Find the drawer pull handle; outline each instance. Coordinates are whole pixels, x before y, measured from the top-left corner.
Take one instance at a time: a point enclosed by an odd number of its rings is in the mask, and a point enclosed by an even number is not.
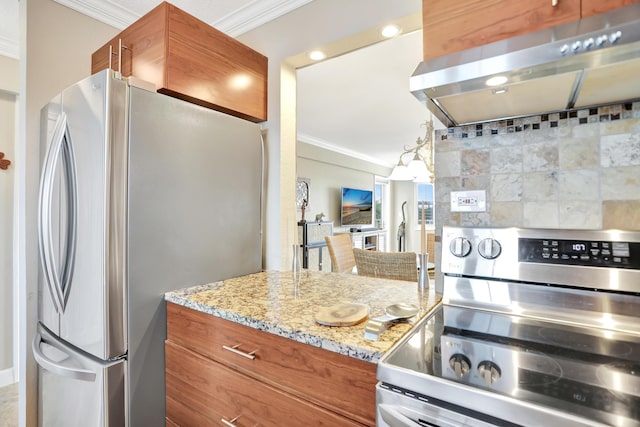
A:
[[[232,419],[233,420],[228,421],[223,418],[221,418],[221,423],[226,426],[231,427],[236,427],[235,422],[239,417],[239,416],[236,417]]]
[[[236,345],[231,347],[224,345],[221,347],[224,349],[249,359],[254,360],[255,358],[255,350],[251,352],[247,353],[240,350],[237,348],[241,345],[239,344]]]

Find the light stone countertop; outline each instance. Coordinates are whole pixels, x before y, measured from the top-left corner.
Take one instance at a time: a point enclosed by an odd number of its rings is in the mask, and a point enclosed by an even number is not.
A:
[[[433,283],[421,298],[418,291],[417,283],[373,278],[347,274],[302,270],[297,286],[292,272],[268,271],[206,284],[166,293],[164,297],[167,301],[253,328],[338,353],[374,363],[420,319],[426,315],[440,300]],[[324,326],[316,322],[314,315],[319,308],[347,302],[364,304],[370,307],[369,318],[383,315],[385,306],[395,303],[412,303],[420,307],[419,314],[410,322],[396,323],[379,336],[377,341],[364,339],[365,321],[354,326],[342,327]]]

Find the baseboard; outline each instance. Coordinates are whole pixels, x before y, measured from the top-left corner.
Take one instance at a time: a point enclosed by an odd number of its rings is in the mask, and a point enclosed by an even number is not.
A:
[[[7,368],[9,369],[1,370],[0,373],[0,387],[2,387],[10,385],[18,381],[14,372],[14,368]]]

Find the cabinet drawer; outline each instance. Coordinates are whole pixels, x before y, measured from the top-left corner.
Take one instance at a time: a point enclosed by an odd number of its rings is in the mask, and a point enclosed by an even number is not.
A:
[[[369,425],[375,425],[375,398],[376,368],[375,364],[349,357],[267,333],[174,304],[167,302],[167,333],[168,339],[255,378],[282,389],[334,411]],[[246,353],[253,353],[253,360],[225,349],[231,347],[237,346],[237,350]]]
[[[212,425],[223,425],[221,420],[232,421],[234,426],[300,426],[304,425],[331,426],[361,426],[361,424],[296,398],[175,344],[168,340],[165,344],[167,376],[167,416],[174,424],[182,427]]]

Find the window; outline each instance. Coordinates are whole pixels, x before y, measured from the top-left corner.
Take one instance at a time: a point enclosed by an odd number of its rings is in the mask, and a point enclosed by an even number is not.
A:
[[[417,202],[417,217],[418,219],[417,224],[422,225],[423,212],[424,213],[425,225],[434,225],[434,205],[433,184],[418,183],[416,184]]]
[[[375,213],[375,227],[381,229],[385,228],[386,216],[386,201],[388,189],[388,182],[380,180],[376,180],[375,185],[374,195]]]

